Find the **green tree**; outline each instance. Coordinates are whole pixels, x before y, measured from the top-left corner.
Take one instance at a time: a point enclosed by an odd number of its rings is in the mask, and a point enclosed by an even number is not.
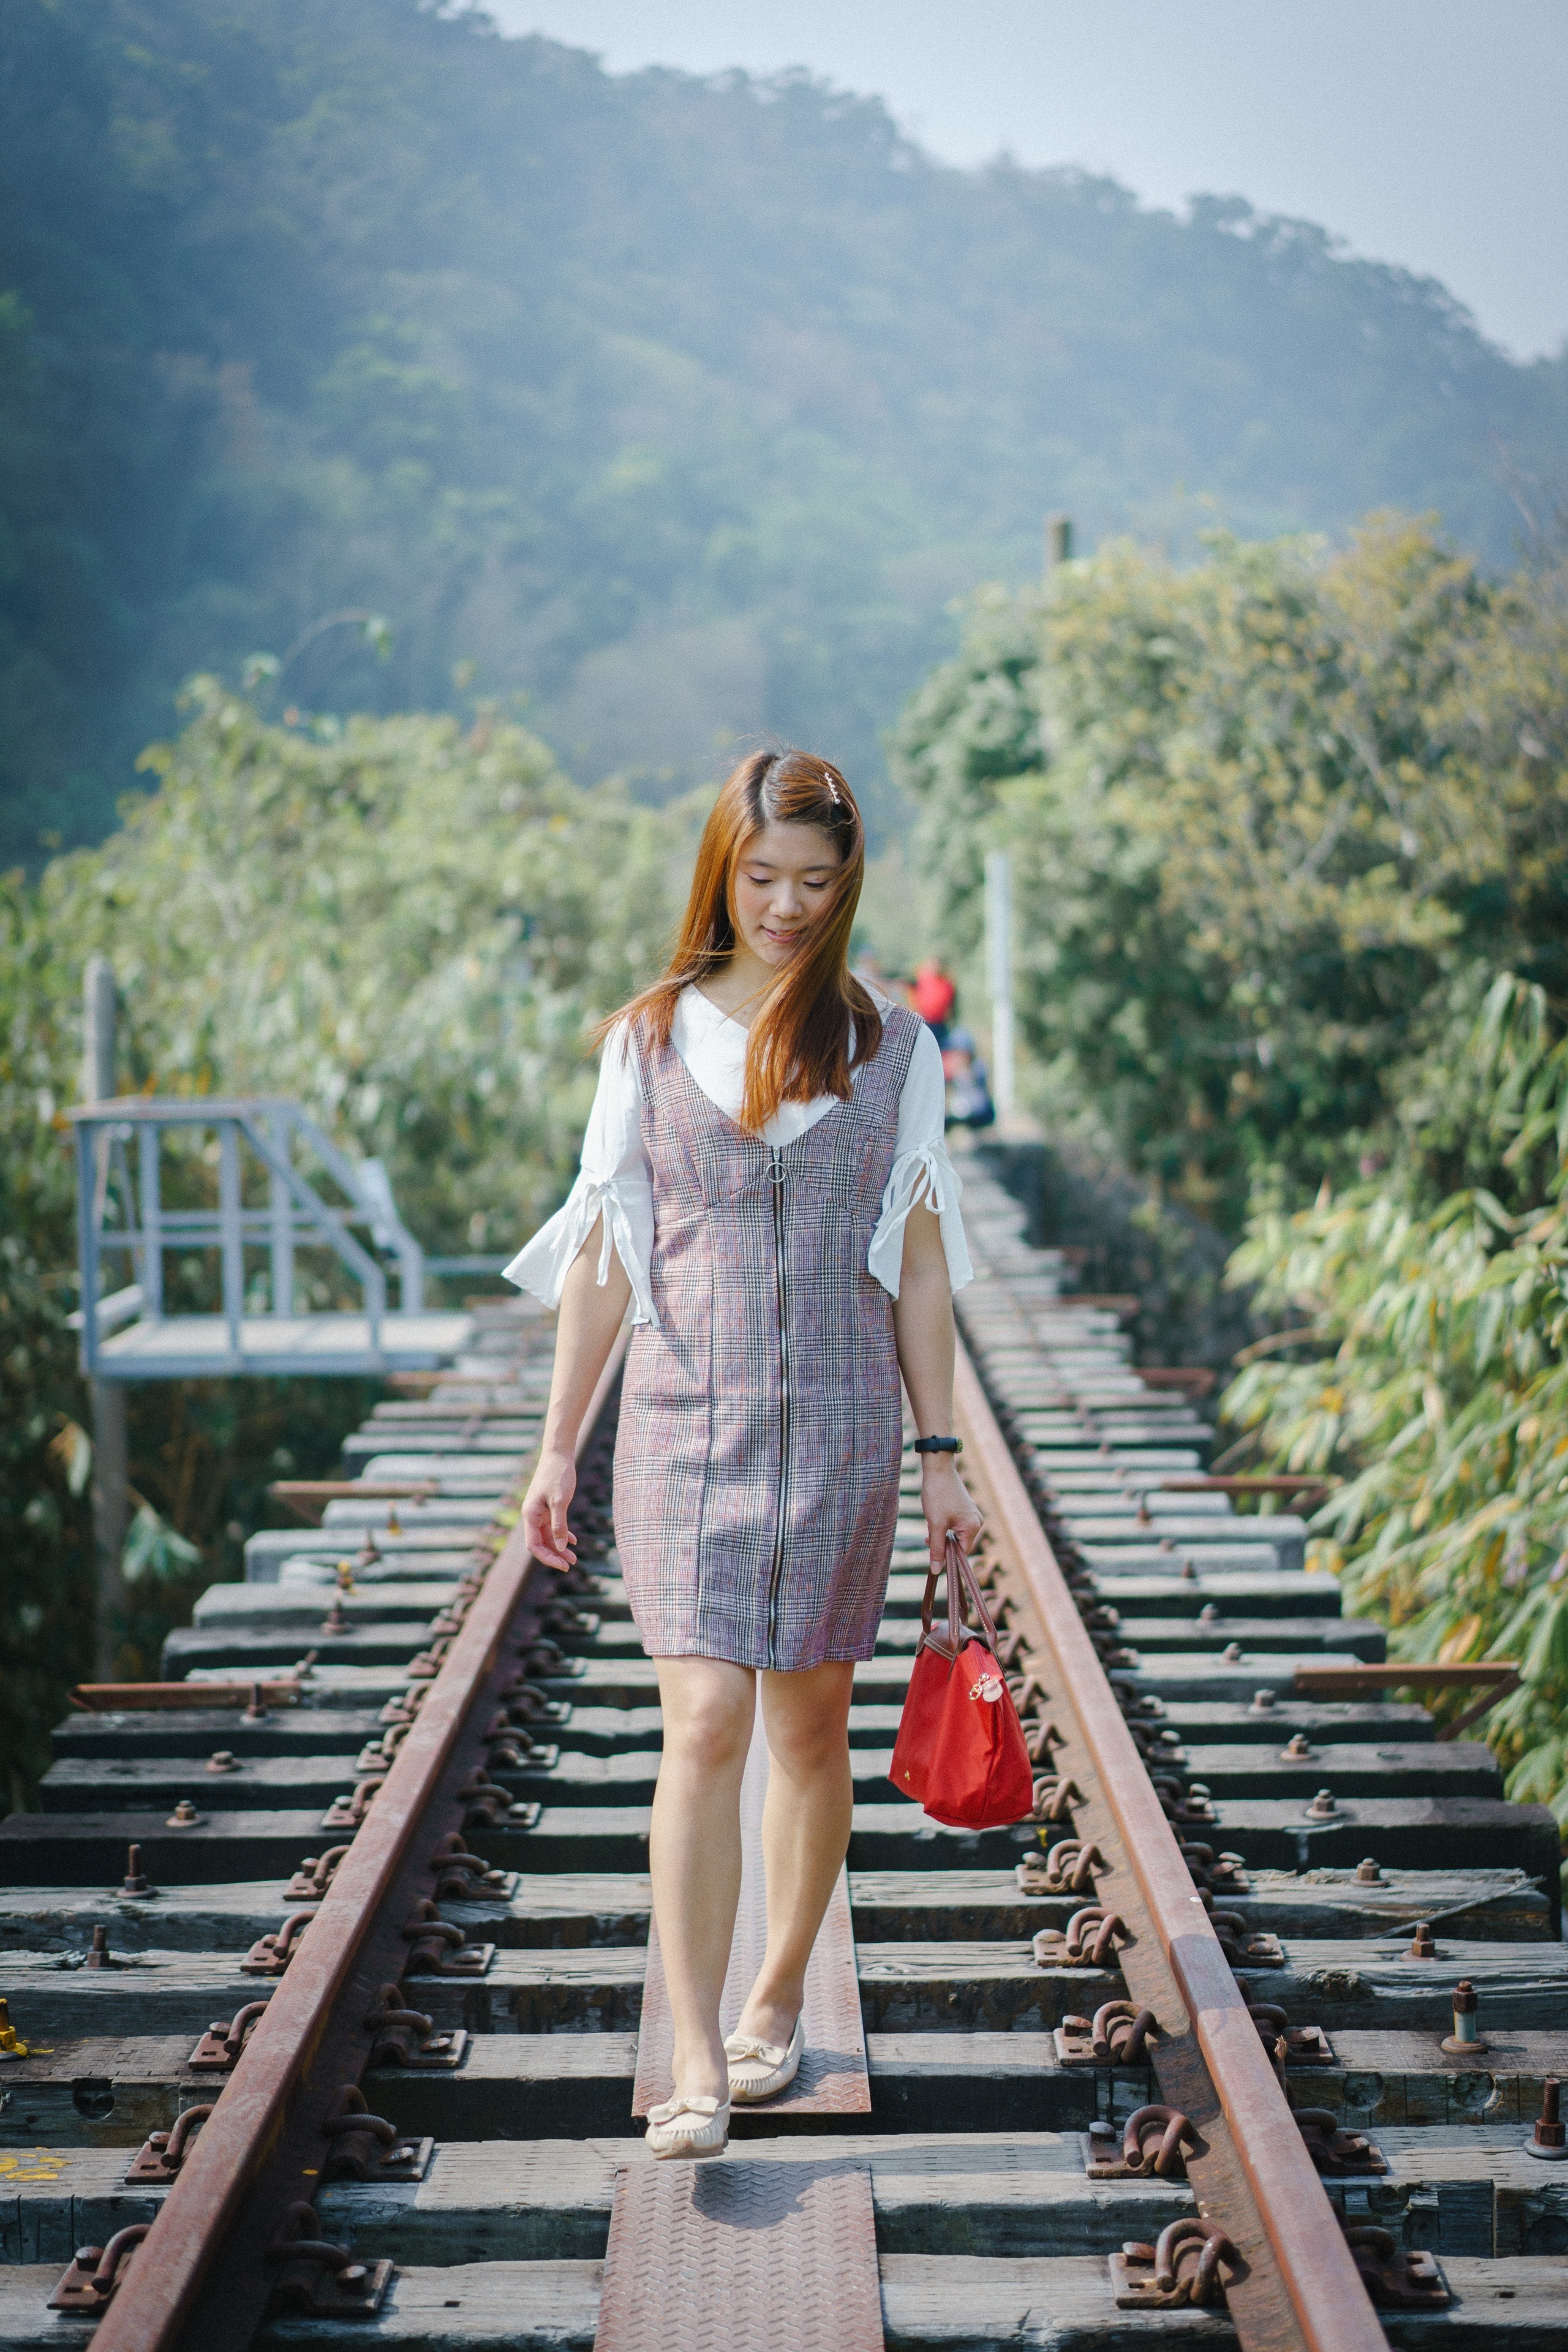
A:
[[[1493,983],[1478,1020],[1451,1038],[1445,1064],[1460,1086],[1473,1159],[1489,1150],[1496,1179],[1432,1200],[1422,1101],[1408,1106],[1411,1149],[1377,1184],[1363,1184],[1289,1216],[1260,1213],[1233,1261],[1232,1279],[1257,1286],[1258,1304],[1296,1331],[1302,1361],[1259,1356],[1232,1382],[1224,1409],[1262,1462],[1342,1480],[1317,1518],[1316,1563],[1341,1575],[1352,1608],[1386,1619],[1394,1657],[1452,1662],[1503,1656],[1522,1661],[1523,1686],[1492,1713],[1488,1733],[1510,1766],[1510,1794],[1551,1802],[1568,1829],[1568,1554],[1562,1495],[1568,1455],[1568,1045],[1542,991],[1505,973]]]
[[[483,714],[469,731],[439,716],[275,727],[211,680],[198,680],[184,733],[145,755],[157,791],[126,805],[124,827],[101,848],[57,858],[34,889],[12,878],[0,899],[0,1759],[17,1799],[89,1653],[91,1557],[86,1520],[87,1408],[65,1319],[74,1304],[74,1168],[64,1108],[79,1093],[81,966],[96,949],[113,961],[123,1001],[120,1087],[186,1096],[251,1090],[298,1095],[349,1151],[385,1160],[405,1220],[432,1251],[493,1251],[518,1246],[565,1190],[594,1082],[587,1032],[658,964],[689,851],[689,812],[639,809],[616,790],[574,787],[536,739]],[[122,1672],[154,1672],[160,1641],[202,1584],[237,1567],[239,1538],[264,1519],[268,1478],[322,1472],[375,1391],[364,1381],[146,1382],[132,1391],[132,1483],[142,1504]],[[215,1305],[213,1265],[195,1255],[168,1261],[173,1300],[184,1310]],[[213,1171],[195,1151],[170,1182],[210,1202]],[[332,1283],[300,1259],[320,1306],[334,1302]]]
[[[893,741],[894,770],[920,805],[922,853],[946,895],[951,939],[973,961],[980,922],[980,854],[988,844],[1013,849],[1019,877],[1021,1015],[1041,1108],[1092,1127],[1103,1147],[1188,1206],[1237,1230],[1253,1184],[1268,1180],[1297,1197],[1387,1148],[1394,1071],[1424,1046],[1439,988],[1481,960],[1558,985],[1563,978],[1564,683],[1561,566],[1543,558],[1530,573],[1494,586],[1426,525],[1375,519],[1340,553],[1295,540],[1257,546],[1220,538],[1187,570],[1124,544],[1063,569],[1045,593],[989,592],[975,605],[963,648],[908,705]]]

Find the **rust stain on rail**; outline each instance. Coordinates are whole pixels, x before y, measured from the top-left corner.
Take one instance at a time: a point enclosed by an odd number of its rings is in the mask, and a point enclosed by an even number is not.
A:
[[[1237,2218],[1211,2209],[1198,2162],[1190,2167],[1204,2212],[1270,2257],[1274,2277],[1250,2264],[1229,2288],[1229,2311],[1246,2352],[1387,2352],[1387,2340],[1285,2098],[1114,1695],[967,1351],[960,1344],[955,1381],[956,1423],[1003,1543],[1005,1563],[1018,1577],[1053,1655],[1059,1684],[1050,1702],[1074,1716],[1104,1802],[1114,1821],[1141,1901],[1186,2012],[1197,2050],[1184,2061],[1183,2036],[1160,2063],[1194,2077],[1180,2104],[1201,2123],[1204,2104],[1224,2119],[1239,2171],[1235,2186],[1255,2204],[1257,2227],[1241,2230]]]

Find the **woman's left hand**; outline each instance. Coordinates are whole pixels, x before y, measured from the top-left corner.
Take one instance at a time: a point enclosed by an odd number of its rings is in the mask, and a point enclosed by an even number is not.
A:
[[[953,1533],[966,1556],[973,1550],[983,1525],[983,1515],[966,1491],[952,1455],[922,1456],[921,1506],[927,1527],[931,1567],[940,1569],[944,1565],[947,1536]]]

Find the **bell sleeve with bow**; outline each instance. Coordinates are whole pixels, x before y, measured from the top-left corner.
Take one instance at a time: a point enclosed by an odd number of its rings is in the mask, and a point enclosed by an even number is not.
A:
[[[921,1028],[902,1091],[893,1166],[882,1197],[881,1213],[868,1253],[868,1269],[894,1299],[900,1296],[904,1229],[910,1211],[921,1200],[938,1215],[951,1286],[955,1292],[973,1279],[959,1206],[963,1187],[945,1146],[946,1088],[941,1050],[931,1031]]]
[[[603,1054],[597,1088],[584,1138],[579,1174],[565,1202],[504,1270],[505,1278],[553,1309],[559,1303],[566,1273],[601,1218],[603,1224],[596,1278],[602,1286],[607,1281],[613,1248],[631,1283],[634,1323],[658,1324],[651,1296],[649,1271],[654,1234],[654,1212],[651,1172],[642,1139],[642,1101],[636,1065],[624,1027],[612,1034]]]

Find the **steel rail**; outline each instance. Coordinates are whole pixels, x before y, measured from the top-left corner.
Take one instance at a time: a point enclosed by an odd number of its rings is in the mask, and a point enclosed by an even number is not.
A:
[[[148,2235],[93,2335],[94,2352],[170,2352],[247,2192],[284,2126],[289,2103],[322,2038],[361,1947],[406,1856],[471,1707],[476,1690],[491,1670],[534,1563],[519,1523],[496,1558],[376,1796],[334,1876],[307,1937],[303,1938],[167,2195]],[[626,1340],[622,1332],[584,1414],[576,1454],[582,1460],[618,1376]]]
[[[1012,1566],[1028,1593],[1060,1674],[1062,1705],[1071,1708],[1195,2039],[1279,2273],[1294,2340],[1313,2352],[1387,2352],[1387,2341],[1230,1967],[1226,1960],[1089,1633],[968,1353],[960,1343],[955,1370],[955,1419],[969,1457],[978,1467]],[[1233,2308],[1245,2352],[1282,2341],[1272,2325],[1252,2331]]]

